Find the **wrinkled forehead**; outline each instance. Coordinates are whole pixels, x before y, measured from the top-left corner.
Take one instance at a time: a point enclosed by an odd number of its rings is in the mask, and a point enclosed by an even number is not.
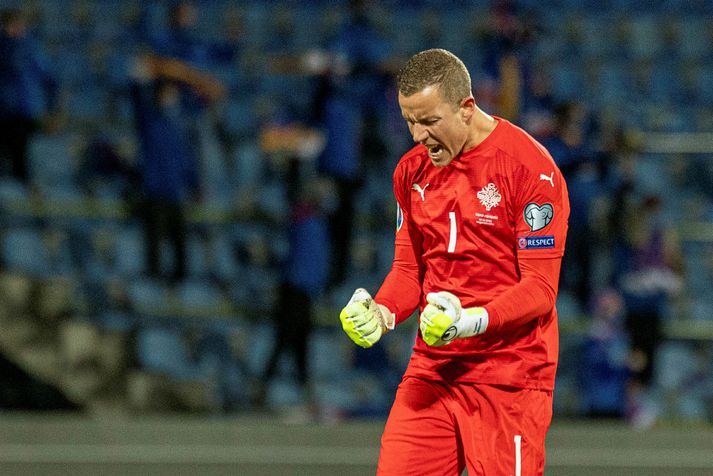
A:
[[[438,85],[435,85],[426,87],[420,91],[409,96],[406,96],[399,92],[398,99],[402,114],[417,117],[432,114],[445,107],[449,106],[446,102],[442,94]]]

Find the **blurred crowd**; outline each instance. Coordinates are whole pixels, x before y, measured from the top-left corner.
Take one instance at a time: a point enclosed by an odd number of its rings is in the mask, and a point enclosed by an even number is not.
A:
[[[524,127],[548,148],[568,181],[571,215],[558,304],[563,344],[555,411],[561,414],[624,418],[643,428],[662,418],[713,419],[713,190],[713,147],[709,142],[713,124],[713,7],[707,2],[668,0],[655,8],[640,0],[597,2],[555,1],[547,8],[534,1],[457,2],[360,0],[292,2],[35,0],[9,3],[0,16],[0,321],[9,330],[1,342],[0,388],[13,387],[19,367],[56,390],[26,383],[26,398],[0,393],[0,408],[76,406],[96,408],[120,403],[138,411],[184,410],[218,412],[291,408],[308,417],[382,416],[408,357],[415,330],[390,334],[373,350],[354,349],[337,328],[337,312],[357,285],[376,291],[391,264],[395,215],[390,176],[398,159],[412,145],[396,101],[394,76],[403,60],[423,48],[444,47],[460,56],[473,73],[474,97],[481,108]]]

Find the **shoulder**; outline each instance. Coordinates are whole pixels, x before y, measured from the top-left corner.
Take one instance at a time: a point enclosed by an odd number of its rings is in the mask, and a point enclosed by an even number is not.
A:
[[[498,137],[497,146],[501,155],[507,160],[513,168],[532,170],[545,168],[552,169],[558,169],[549,151],[538,141],[522,128],[504,119],[500,119],[501,123],[499,127],[504,127]]]
[[[428,160],[428,155],[427,150],[423,145],[419,144],[411,149],[402,156],[396,166],[394,173],[394,180],[401,179],[412,175],[426,164]]]

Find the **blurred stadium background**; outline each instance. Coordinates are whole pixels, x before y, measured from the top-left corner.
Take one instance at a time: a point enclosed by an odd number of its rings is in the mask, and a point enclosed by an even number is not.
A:
[[[357,285],[376,290],[392,262],[394,213],[390,173],[411,142],[399,114],[392,78],[401,61],[421,49],[443,46],[460,56],[472,71],[476,101],[484,110],[521,124],[546,144],[568,179],[573,213],[558,305],[562,338],[548,474],[713,474],[713,184],[713,3],[707,0],[501,1],[224,1],[4,0],[0,49],[0,120],[3,130],[0,172],[0,471],[5,474],[117,474],[367,474],[373,471],[380,431],[415,335],[414,321],[367,352],[354,348],[338,327],[337,312]],[[313,313],[307,391],[299,385],[297,364],[285,353],[269,382],[263,377],[276,337],[274,313],[285,282],[305,287]],[[175,177],[176,208],[154,210],[150,168],[142,154],[157,153],[152,147],[185,152],[191,163]],[[165,96],[141,97],[172,83],[180,104],[167,124],[142,125]],[[296,236],[293,208],[304,202],[313,206],[316,228]],[[346,224],[353,238],[318,233],[330,223]],[[160,144],[150,143],[152,131],[171,130]],[[160,219],[174,225],[185,212],[184,226],[151,228]],[[651,343],[650,353],[636,351],[634,342]],[[351,456],[343,448],[355,440],[361,449]],[[185,262],[170,246],[185,246]],[[26,152],[13,146],[27,136]],[[150,239],[160,234],[152,259]],[[169,138],[185,131],[185,143]]]

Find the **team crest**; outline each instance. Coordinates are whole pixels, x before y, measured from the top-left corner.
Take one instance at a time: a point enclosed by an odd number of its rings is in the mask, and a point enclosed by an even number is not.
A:
[[[493,183],[489,183],[487,186],[477,193],[477,197],[485,208],[487,212],[488,211],[497,206],[500,202],[502,198],[497,188]]]

